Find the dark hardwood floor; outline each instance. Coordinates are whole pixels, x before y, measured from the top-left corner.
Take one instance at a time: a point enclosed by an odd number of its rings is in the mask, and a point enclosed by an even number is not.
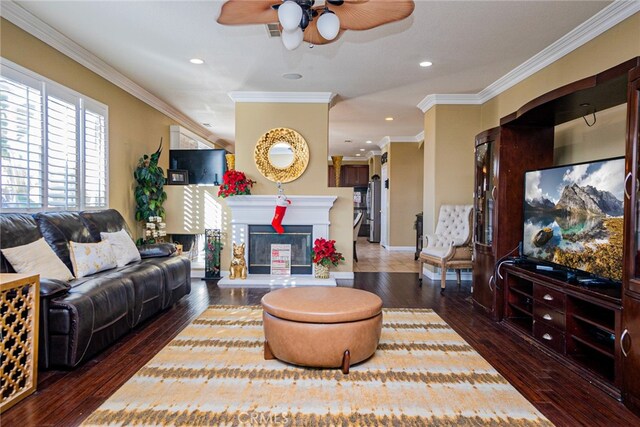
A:
[[[547,417],[558,426],[640,426],[640,420],[618,402],[551,357],[509,332],[503,327],[474,312],[470,302],[470,283],[465,283],[459,288],[452,282],[441,296],[438,285],[426,280],[422,288],[417,287],[417,273],[356,273],[352,286],[374,292],[382,298],[385,307],[417,307],[432,308]],[[144,324],[94,359],[72,371],[43,371],[39,372],[38,391],[4,414],[1,419],[2,426],[76,426],[101,404],[209,305],[218,304],[257,305],[267,289],[222,289],[194,278],[192,292],[172,308]],[[351,280],[340,284],[351,287]]]

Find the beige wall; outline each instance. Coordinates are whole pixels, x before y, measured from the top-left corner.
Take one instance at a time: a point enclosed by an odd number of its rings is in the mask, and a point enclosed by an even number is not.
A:
[[[381,156],[379,155],[374,155],[368,160],[369,170],[369,178],[373,177],[375,175],[381,176]]]
[[[1,56],[108,106],[109,112],[109,206],[121,212],[133,230],[140,230],[135,225],[135,203],[133,195],[134,186],[133,173],[139,159],[143,154],[155,152],[162,137],[164,142],[164,148],[160,161],[161,166],[166,170],[169,153],[169,127],[174,121],[51,47],[25,32],[3,18],[0,22],[0,34],[2,42]],[[168,199],[166,205],[173,201]]]
[[[632,16],[589,42],[490,100],[482,106],[482,130],[498,126],[500,118],[512,113],[531,100],[554,89],[578,80],[598,73],[632,58],[640,55],[640,12]]]
[[[424,233],[434,233],[439,209],[442,204],[473,204],[474,158],[474,138],[480,131],[480,106],[470,105],[435,105],[425,115],[424,170],[424,183],[425,193],[423,206],[424,210]]]
[[[436,202],[436,166],[435,162],[436,156],[436,108],[431,108],[425,113],[424,120],[423,166],[423,189],[424,193],[423,200],[423,227],[424,233],[432,232],[435,228],[436,220],[434,207]]]
[[[555,130],[554,153],[554,164],[559,165],[589,161],[595,159],[600,159],[621,156],[625,155],[626,121],[627,106],[624,104],[596,113],[596,123],[591,127],[587,126],[583,117],[557,126]],[[592,124],[593,116],[587,116],[587,120]]]
[[[328,170],[327,166],[328,150],[328,104],[247,103],[236,103],[236,169],[244,172],[258,183],[253,187],[252,194],[276,194],[276,184],[263,177],[256,168],[253,157],[255,145],[261,136],[269,130],[276,127],[285,127],[293,129],[300,133],[309,146],[310,160],[308,167],[301,177],[283,185],[286,195],[334,195],[339,196],[330,212],[330,237],[336,240],[336,248],[345,256],[345,261],[332,271],[352,271],[353,199],[353,188],[328,188]]]
[[[389,196],[389,246],[395,247],[402,246],[415,246],[416,232],[413,227],[417,214],[423,210],[423,148],[417,143],[391,142],[389,146],[389,181],[390,185]]]
[[[575,81],[598,73],[640,55],[640,13],[637,13],[579,48],[495,97],[480,106],[437,105],[425,113],[424,120],[425,139],[424,144],[424,233],[432,232],[435,228],[439,206],[444,203],[471,203],[473,198],[473,137],[481,131],[498,126],[501,118],[516,111],[528,102],[552,90]],[[619,106],[597,113],[597,124],[589,129],[581,118],[556,127],[554,164],[562,164],[623,155],[626,106]]]

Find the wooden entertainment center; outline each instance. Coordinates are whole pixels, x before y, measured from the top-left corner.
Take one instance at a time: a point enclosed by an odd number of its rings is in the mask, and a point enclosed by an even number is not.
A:
[[[574,370],[622,401],[635,412],[640,413],[640,90],[640,56],[597,74],[556,89],[531,101],[515,112],[501,119],[500,126],[483,132],[476,137],[474,206],[475,210],[474,236],[473,303],[477,309],[550,354],[562,360],[568,368]],[[553,166],[555,126],[626,103],[627,109],[627,134],[625,158],[624,241],[623,285],[588,286],[558,272],[541,270],[533,264],[515,260],[522,237],[524,186],[524,172]]]

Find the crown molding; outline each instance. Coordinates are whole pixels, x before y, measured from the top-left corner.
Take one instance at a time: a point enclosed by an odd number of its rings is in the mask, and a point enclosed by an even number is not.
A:
[[[385,136],[379,141],[377,145],[381,148],[381,150],[385,148],[391,141],[391,139],[389,136]]]
[[[432,94],[427,96],[417,105],[422,111],[424,113],[434,106],[439,104],[456,105],[477,105],[482,103],[478,94]]]
[[[420,142],[424,141],[424,130],[423,130],[415,136],[416,141]]]
[[[331,92],[272,92],[250,91],[235,91],[228,94],[231,99],[236,103],[240,102],[251,103],[321,103],[331,105],[336,94]]]
[[[375,156],[379,156],[383,153],[379,150],[371,150],[367,153],[366,158],[368,160],[369,160]]]
[[[482,104],[505,91],[588,42],[634,14],[640,11],[640,1],[634,1],[616,0],[596,14],[544,49],[478,93]]]
[[[70,58],[76,62],[107,80],[123,90],[176,121],[181,125],[190,129],[216,145],[230,145],[227,141],[220,140],[209,130],[186,115],[137,84],[99,58],[34,15],[27,11],[11,0],[2,0],[2,6],[0,10],[0,15],[20,28]]]
[[[442,104],[482,104],[512,87],[544,68],[595,38],[636,13],[640,12],[640,1],[616,0],[609,5],[550,45],[476,94],[434,94],[428,95],[417,105],[424,113],[435,105]]]

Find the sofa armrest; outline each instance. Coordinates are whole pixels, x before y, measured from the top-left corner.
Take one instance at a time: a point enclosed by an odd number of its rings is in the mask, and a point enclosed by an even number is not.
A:
[[[139,246],[138,249],[140,253],[141,258],[148,258],[165,257],[170,256],[176,252],[176,246],[172,243],[158,243],[154,244],[150,244]]]
[[[53,279],[41,278],[40,281],[40,296],[44,298],[49,298],[63,294],[69,291],[71,287],[68,283],[58,280]]]

